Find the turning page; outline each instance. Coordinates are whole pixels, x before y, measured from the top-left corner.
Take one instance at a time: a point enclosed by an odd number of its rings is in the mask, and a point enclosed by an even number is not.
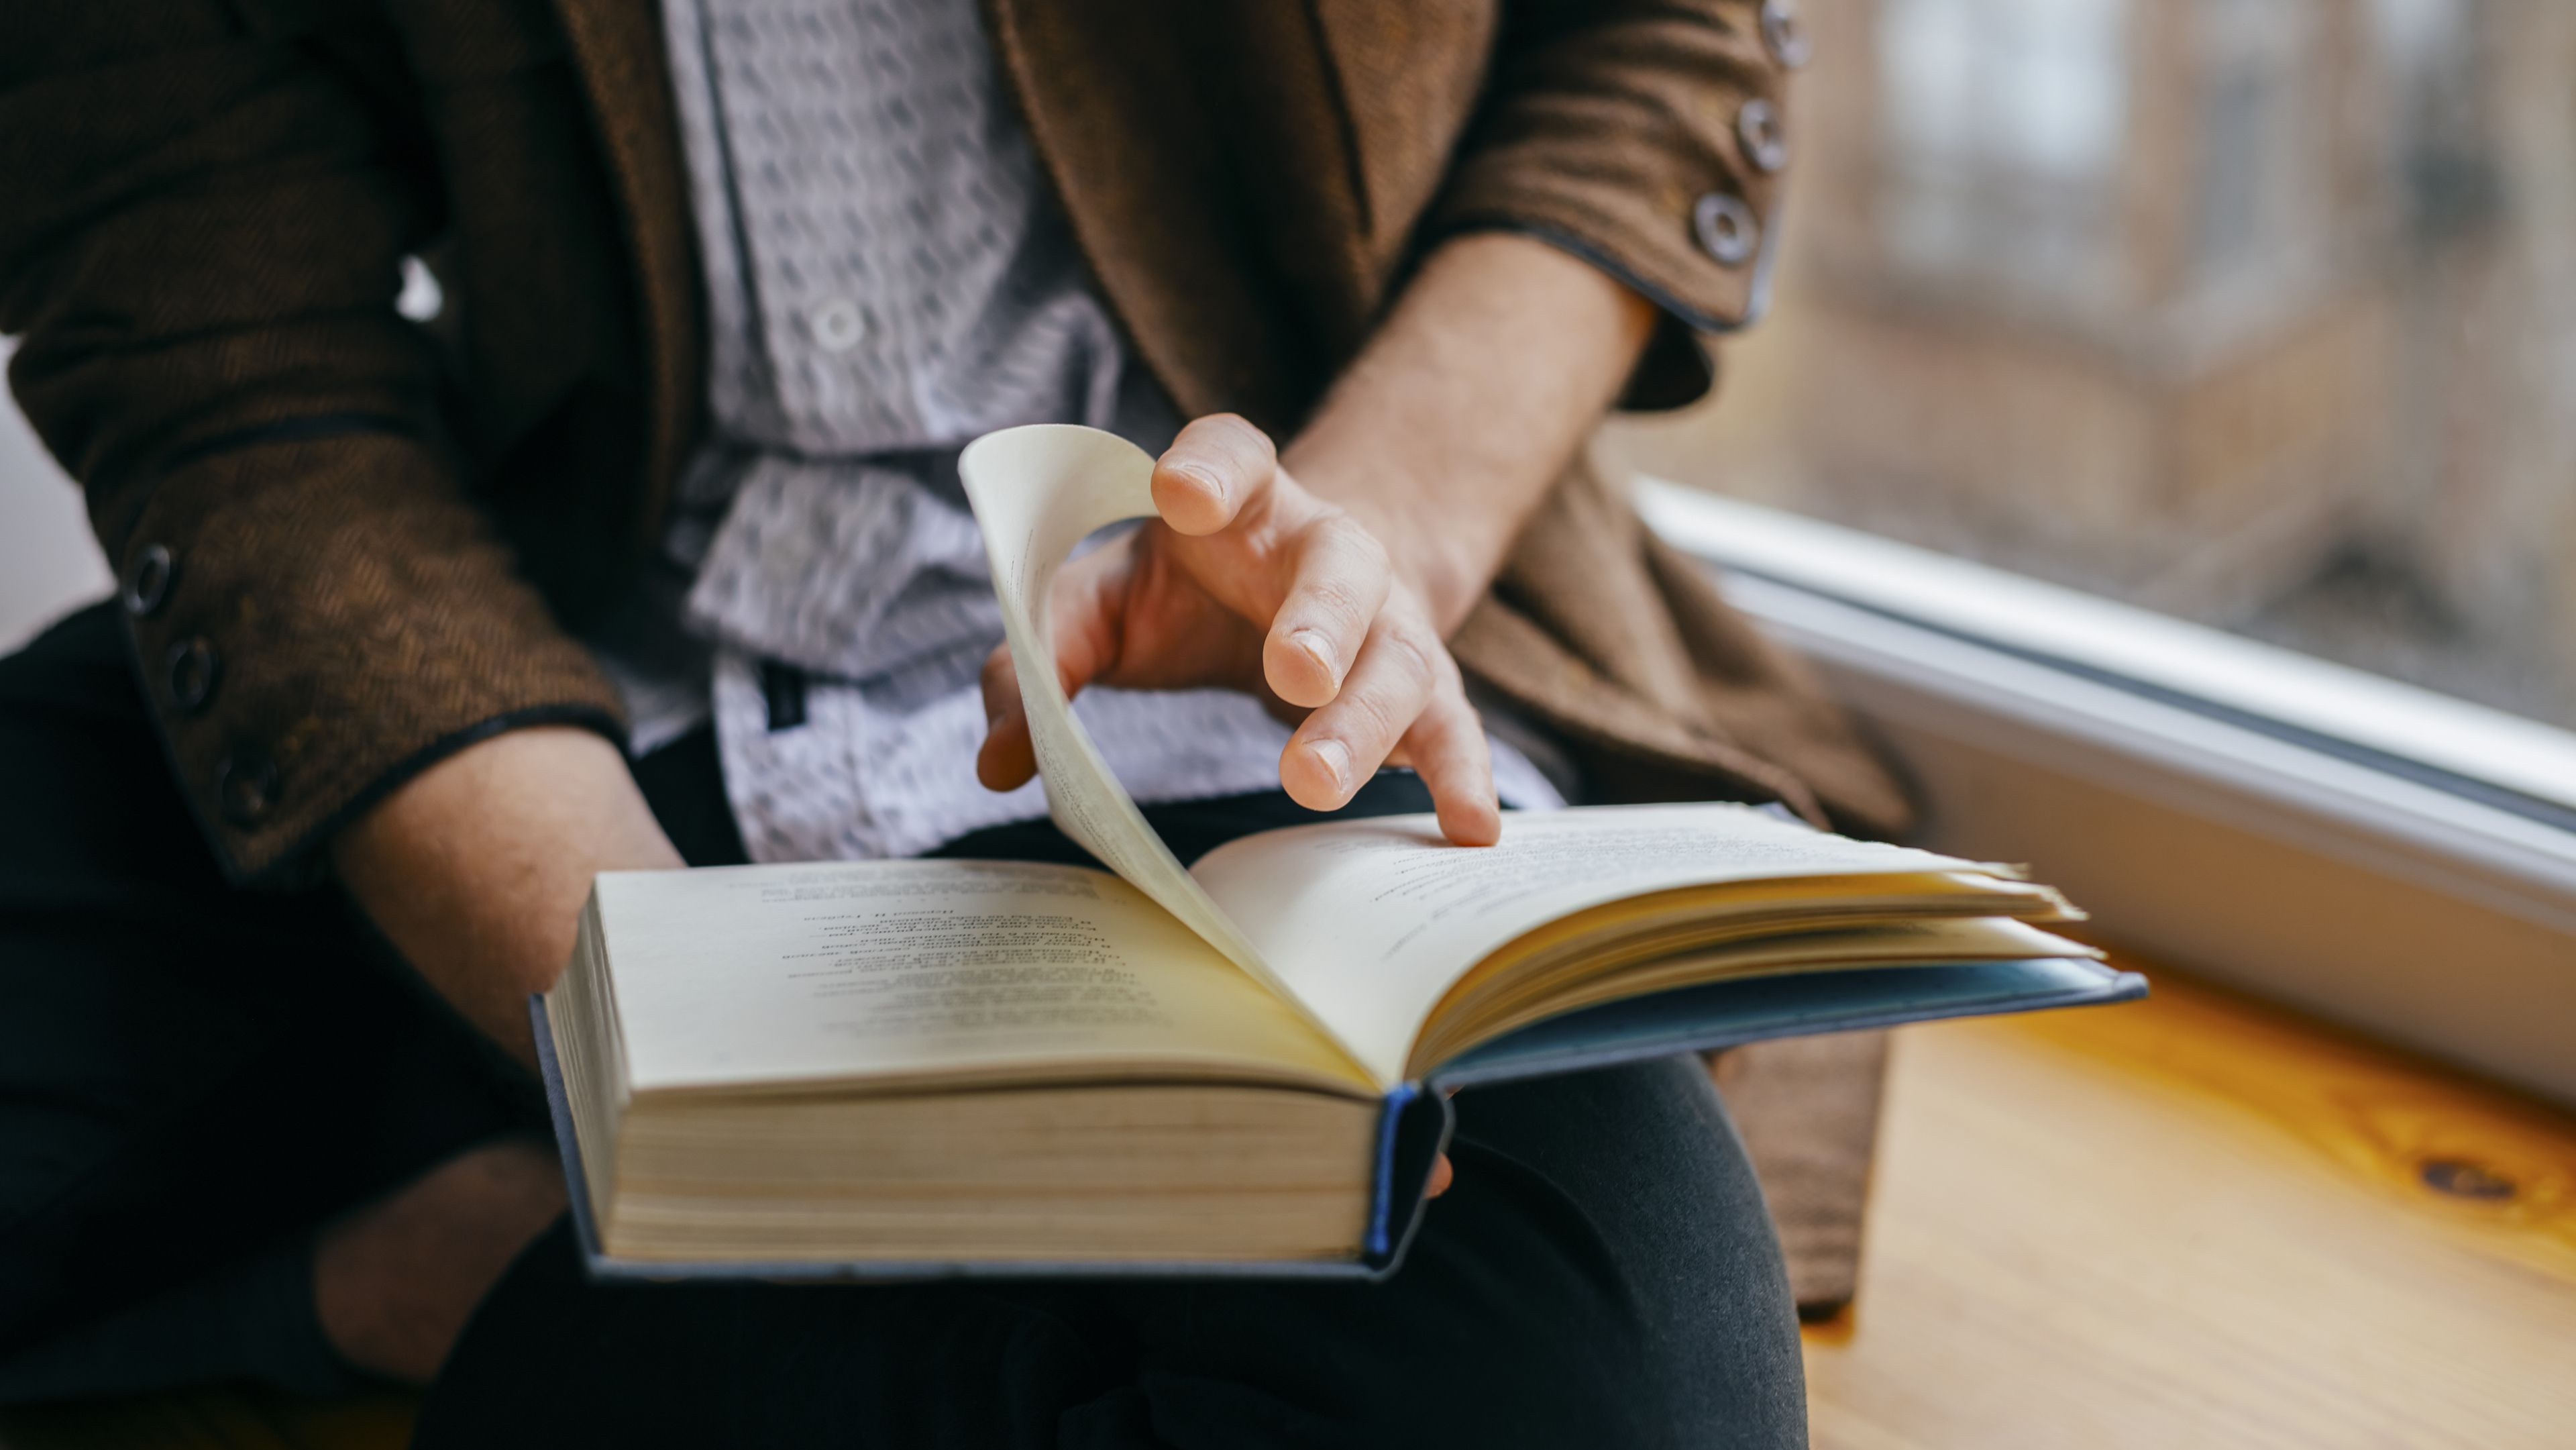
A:
[[[1733,880],[1857,873],[1980,871],[1986,867],[1930,853],[1821,834],[1744,807],[1696,805],[1619,808],[1509,816],[1501,845],[1467,850],[1446,845],[1432,816],[1389,817],[1264,832],[1221,847],[1185,871],[1145,821],[1071,710],[1057,674],[1048,614],[1053,577],[1077,543],[1100,527],[1153,514],[1150,457],[1118,436],[1073,425],[1033,425],[988,434],[964,450],[959,469],[985,541],[1051,816],[1067,833],[1315,1025],[1383,1087],[1404,1081],[1407,1055],[1424,1020],[1453,982],[1495,948],[1548,921],[1603,903],[1662,889]]]
[[[1052,581],[1076,544],[1111,523],[1158,516],[1150,489],[1152,458],[1118,436],[1082,426],[1043,424],[1001,430],[976,440],[960,456],[959,471],[985,544],[1051,818],[1064,832],[1339,1043],[1333,1027],[1309,1013],[1261,954],[1173,856],[1117,780],[1076,715],[1057,675],[1049,614]]]

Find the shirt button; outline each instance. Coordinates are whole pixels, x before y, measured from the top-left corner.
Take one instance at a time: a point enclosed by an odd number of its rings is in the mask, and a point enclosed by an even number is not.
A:
[[[220,661],[212,645],[202,637],[193,637],[173,645],[165,658],[165,681],[171,705],[181,714],[193,714],[203,708],[213,694],[219,672]]]
[[[218,811],[227,822],[239,828],[250,828],[269,813],[279,799],[279,772],[272,758],[255,747],[241,747],[226,755],[217,765],[214,781]]]
[[[140,618],[155,614],[166,601],[175,575],[175,558],[168,548],[159,544],[150,544],[137,552],[126,573],[121,592],[122,605],[130,615]]]
[[[836,354],[848,352],[862,341],[867,331],[866,320],[857,303],[849,298],[833,298],[817,306],[808,320],[814,343],[827,352]]]
[[[1812,56],[1812,42],[1791,0],[1764,0],[1759,16],[1759,29],[1766,48],[1777,64],[1793,70],[1804,66]]]
[[[1739,109],[1736,120],[1736,135],[1744,157],[1759,171],[1766,174],[1776,173],[1786,164],[1788,156],[1779,113],[1767,100],[1757,97],[1746,100]]]
[[[1692,227],[1703,250],[1720,264],[1731,268],[1739,266],[1752,257],[1759,239],[1759,224],[1750,207],[1732,195],[1712,192],[1701,197],[1694,207]]]

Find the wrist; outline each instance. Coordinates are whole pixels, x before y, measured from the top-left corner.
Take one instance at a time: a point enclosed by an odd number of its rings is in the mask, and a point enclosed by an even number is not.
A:
[[[1543,242],[1507,233],[1476,233],[1446,242],[1429,256],[1378,333],[1328,394],[1281,461],[1312,493],[1348,510],[1386,546],[1397,574],[1420,593],[1444,637],[1465,621],[1500,570],[1511,545],[1630,373],[1653,327],[1654,309],[1605,273]]]
[[[1488,587],[1510,541],[1492,535],[1489,520],[1446,517],[1436,503],[1439,494],[1378,461],[1373,468],[1351,467],[1294,446],[1283,457],[1283,465],[1301,486],[1350,515],[1386,550],[1391,576],[1420,600],[1443,639],[1462,623]]]
[[[540,726],[482,740],[422,772],[341,832],[330,847],[340,882],[392,945],[465,1017],[524,1060],[532,1060],[525,1004],[527,994],[549,988],[570,954],[575,926],[593,874],[602,870],[675,867],[683,864],[643,800],[615,745],[585,730]]]
[[[1463,623],[1489,585],[1501,558],[1501,547],[1485,550],[1469,546],[1459,530],[1443,530],[1432,520],[1354,506],[1351,510],[1387,550],[1392,574],[1422,602],[1441,638],[1445,639]]]

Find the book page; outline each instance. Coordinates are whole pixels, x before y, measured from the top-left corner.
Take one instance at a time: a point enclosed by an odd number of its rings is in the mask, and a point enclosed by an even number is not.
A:
[[[1032,863],[910,860],[604,873],[597,878],[598,918],[633,1091],[806,1086],[821,1082],[1133,1080],[1160,1075],[1303,1083],[1371,1096],[1376,1089],[1330,1041],[1128,884],[1094,869]]]
[[[963,450],[958,470],[984,540],[1051,818],[1069,836],[1272,992],[1295,1003],[1269,962],[1185,870],[1138,811],[1072,710],[1058,678],[1048,613],[1054,576],[1078,542],[1111,523],[1157,516],[1150,489],[1152,458],[1113,433],[1072,425],[1031,425],[989,433]],[[1333,1033],[1320,1018],[1316,1030]]]
[[[1431,815],[1385,817],[1275,830],[1220,846],[1192,869],[1209,896],[1257,943],[1291,990],[1333,1026],[1370,1072],[1401,1081],[1413,1039],[1450,985],[1500,946],[1559,917],[1629,896],[1693,885],[1764,878],[1992,870],[1934,853],[1832,837],[1740,805],[1693,804],[1588,808],[1549,813],[1505,813],[1502,840],[1490,848],[1447,845]]]

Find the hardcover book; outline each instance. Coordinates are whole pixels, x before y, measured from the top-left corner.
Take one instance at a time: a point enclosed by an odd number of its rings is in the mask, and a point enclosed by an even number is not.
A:
[[[1459,1088],[1749,1040],[2135,997],[2145,984],[2047,927],[2079,913],[2011,868],[1825,834],[1761,808],[1720,804],[1594,807],[1507,815],[1501,845],[1455,848],[1428,816],[1367,818],[1260,832],[1181,867],[1110,775],[1049,670],[1019,672],[1051,817],[1106,869],[957,859],[773,865],[599,876],[565,977],[532,1008],[582,1242],[594,1273],[653,1277],[894,1278],[933,1275],[1383,1275],[1398,1264]],[[1055,565],[1097,528],[1151,512],[1148,457],[1110,434],[1052,426],[1008,430],[975,443],[962,462],[1017,658],[1051,659],[1044,606]]]

